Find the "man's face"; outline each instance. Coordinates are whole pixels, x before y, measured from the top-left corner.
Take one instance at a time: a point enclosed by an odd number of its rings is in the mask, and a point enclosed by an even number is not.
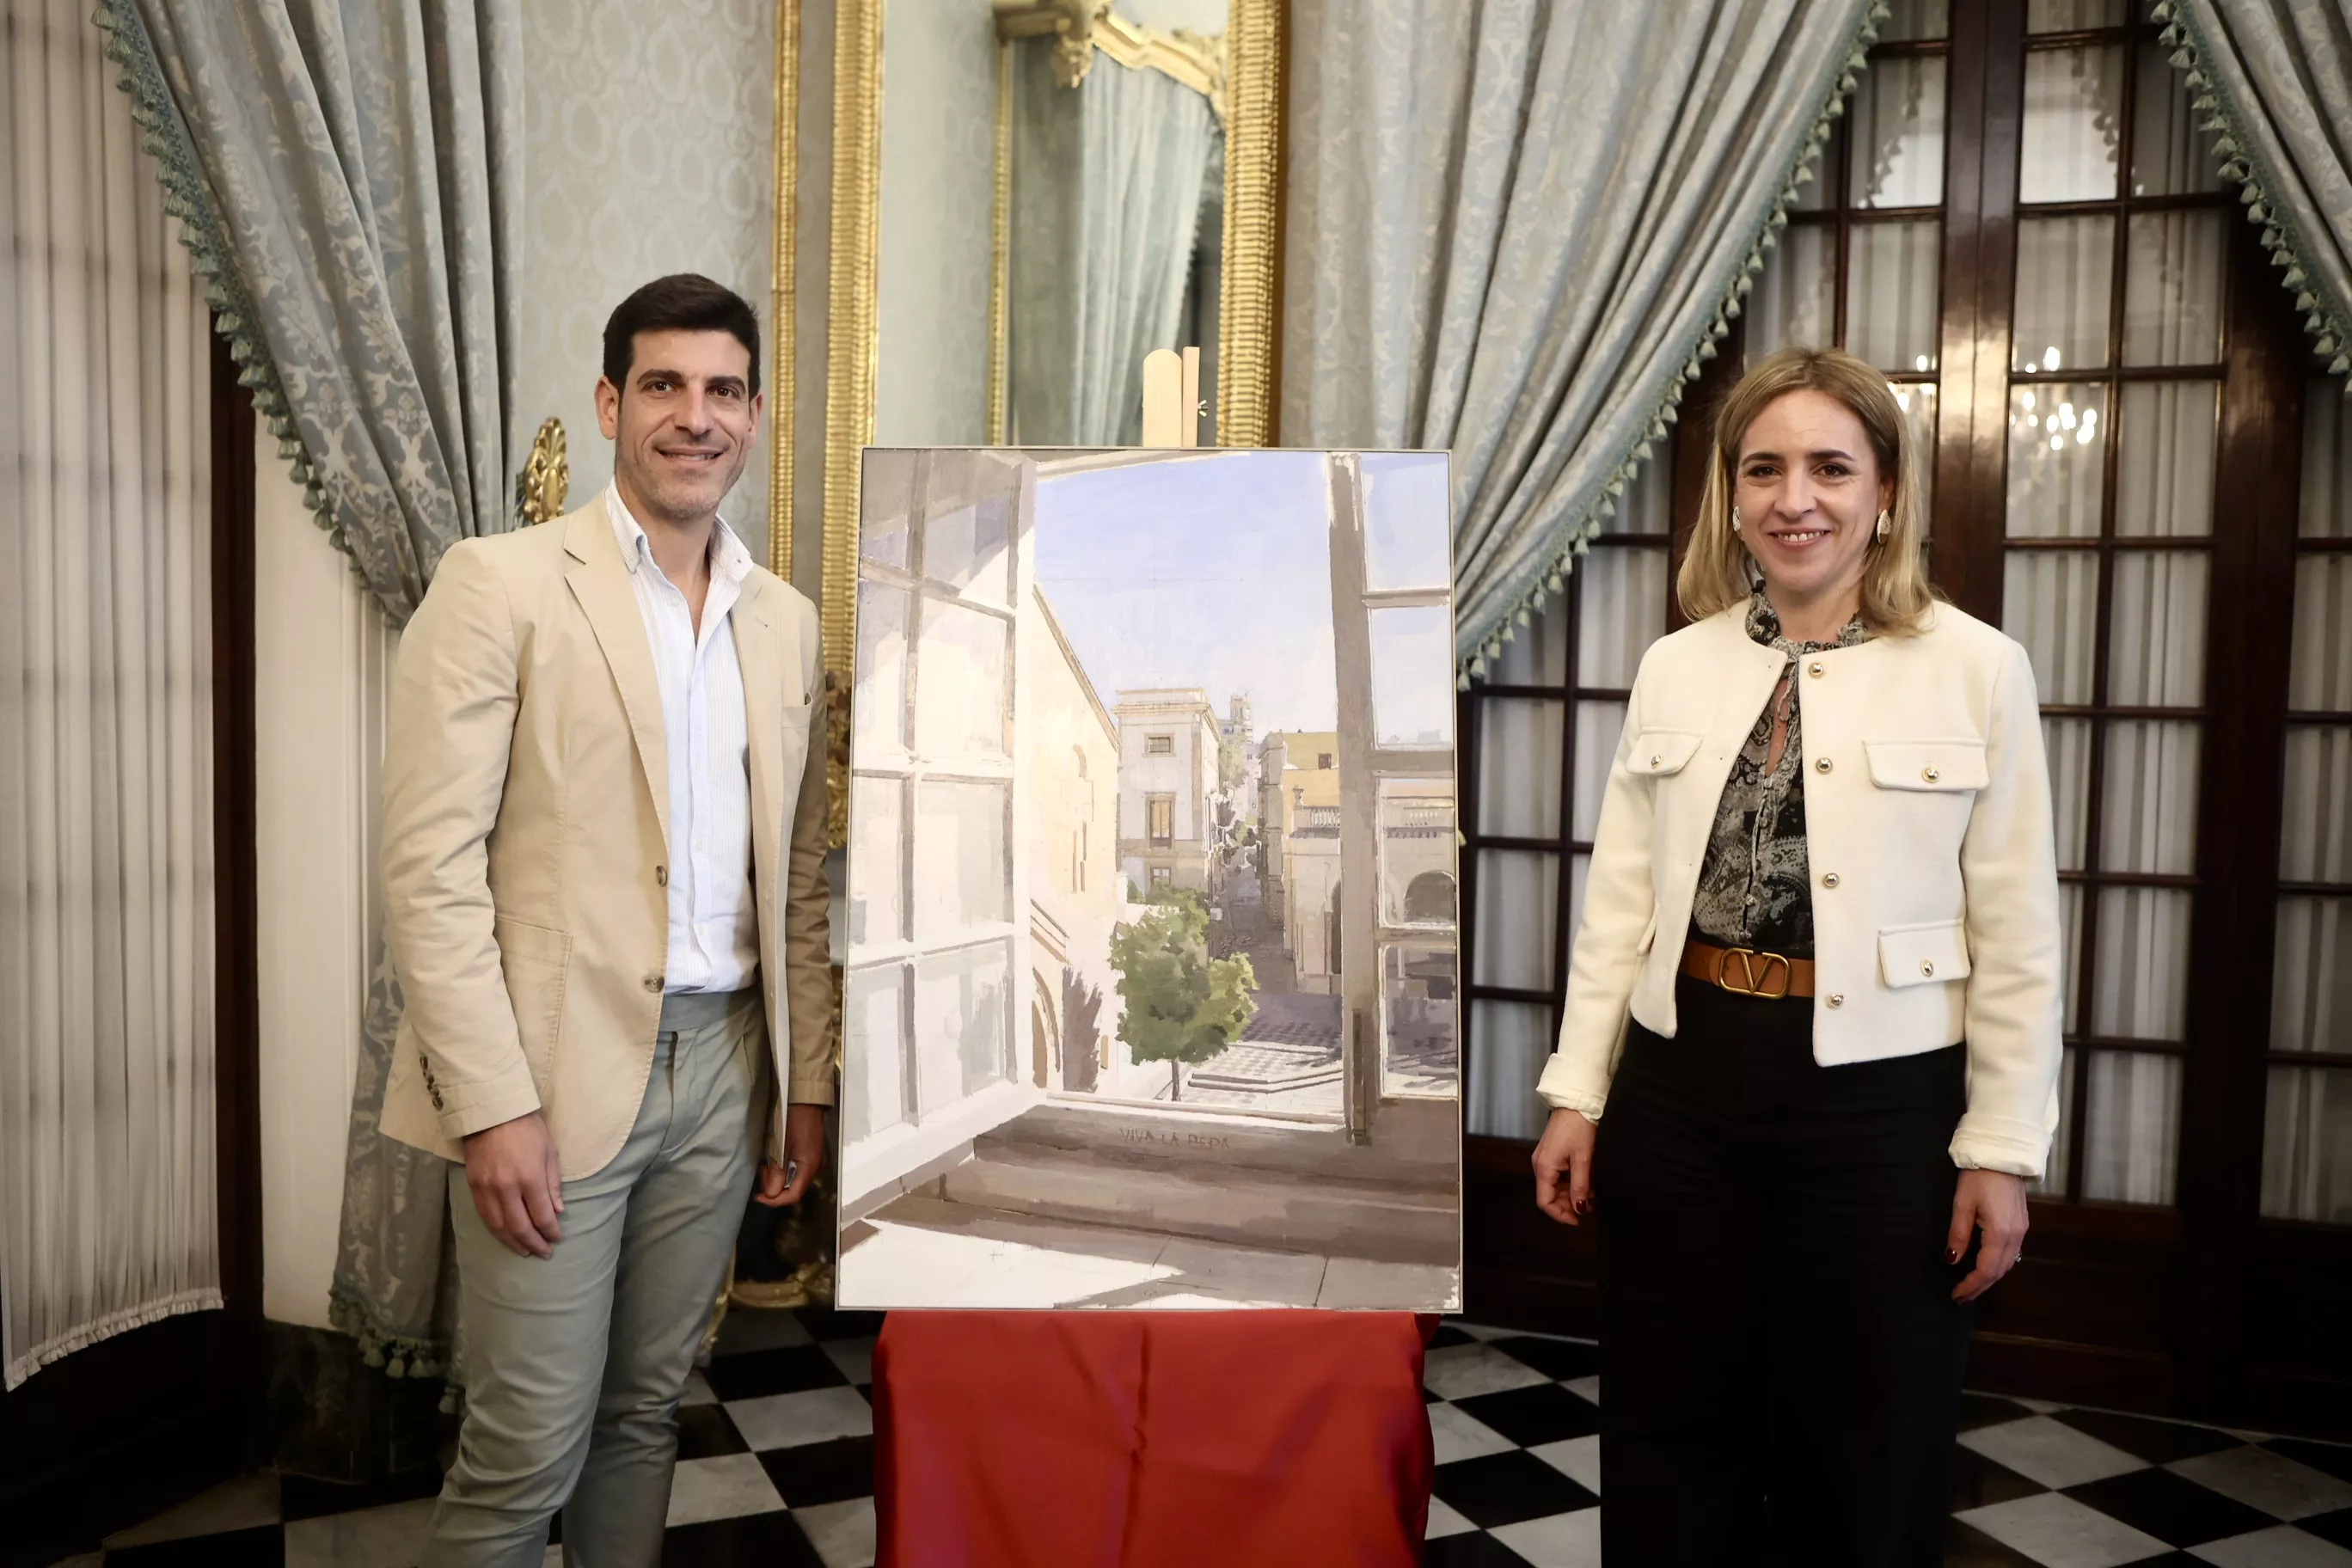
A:
[[[596,394],[601,430],[614,445],[614,469],[631,510],[678,525],[712,516],[739,477],[754,445],[763,399],[750,393],[750,353],[742,342],[725,331],[664,330],[636,333],[625,389],[600,377]]]

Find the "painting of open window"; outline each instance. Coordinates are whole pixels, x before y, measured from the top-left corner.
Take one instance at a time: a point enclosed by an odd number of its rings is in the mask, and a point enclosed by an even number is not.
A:
[[[1459,1035],[1451,556],[1448,464],[1444,453],[873,448],[862,469],[845,906],[839,1304],[858,1309],[1306,1307],[1444,1310],[1459,1306]]]

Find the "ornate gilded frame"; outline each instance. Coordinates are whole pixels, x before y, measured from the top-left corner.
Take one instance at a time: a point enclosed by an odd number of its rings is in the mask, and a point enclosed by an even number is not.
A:
[[[1281,80],[1285,0],[1230,0],[1221,72],[1201,41],[1149,32],[1113,16],[1108,0],[1004,0],[999,24],[1008,37],[1058,36],[1069,71],[1081,75],[1097,49],[1125,64],[1161,69],[1214,94],[1220,74],[1227,133],[1217,429],[1223,446],[1264,446],[1273,436],[1276,306],[1282,174]],[[848,683],[854,658],[858,474],[862,450],[873,439],[876,390],[884,0],[835,0],[823,489],[822,640],[832,704],[831,841],[838,847],[846,838]],[[779,0],[777,38],[776,349],[770,558],[790,567],[793,525],[790,509],[794,391],[791,364],[797,207],[795,193],[799,35],[796,0]],[[991,432],[1002,431],[1003,351],[996,348],[990,367]],[[996,243],[1003,244],[1008,181],[1001,162],[996,178]],[[1004,308],[1001,265],[992,255],[992,333]],[[999,55],[999,95],[1010,85],[1010,56]]]

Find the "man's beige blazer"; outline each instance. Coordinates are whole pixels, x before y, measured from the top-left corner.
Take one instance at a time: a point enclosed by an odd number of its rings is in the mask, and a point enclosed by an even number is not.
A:
[[[463,1136],[539,1110],[546,1116],[567,1180],[597,1172],[617,1153],[634,1123],[651,1069],[667,950],[668,808],[663,716],[648,637],[603,500],[541,527],[460,542],[447,552],[398,650],[383,765],[383,836],[389,945],[406,1004],[381,1120],[389,1137],[460,1161]],[[730,615],[747,708],[754,904],[776,1081],[787,1090],[763,1111],[772,1159],[780,1148],[781,1101],[833,1101],[824,832],[826,794],[818,617],[805,596],[754,566]]]

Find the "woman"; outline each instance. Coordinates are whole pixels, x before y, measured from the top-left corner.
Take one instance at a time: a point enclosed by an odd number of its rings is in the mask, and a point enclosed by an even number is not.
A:
[[[2032,669],[2021,646],[1932,595],[1923,573],[1916,453],[1885,378],[1843,352],[1785,350],[1758,364],[1721,406],[1700,515],[1676,586],[1691,625],[1652,647],[1633,689],[1595,840],[1559,1047],[1538,1086],[1553,1110],[1534,1156],[1538,1205],[1568,1226],[1607,1205],[1601,1258],[1603,1554],[1641,1567],[1781,1561],[1876,1567],[1941,1563],[1947,1473],[1973,1303],[2021,1258],[2028,1182],[2041,1173],[2056,1119],[2062,952],[2049,787]]]

